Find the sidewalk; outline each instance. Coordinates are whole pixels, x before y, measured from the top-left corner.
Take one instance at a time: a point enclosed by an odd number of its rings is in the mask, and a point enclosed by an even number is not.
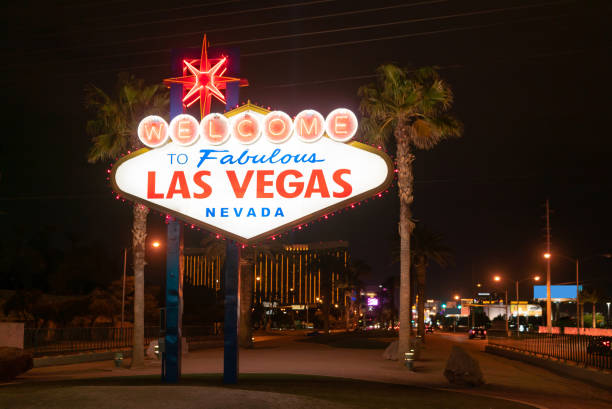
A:
[[[435,334],[428,337],[421,359],[416,366],[414,372],[409,372],[397,362],[382,360],[382,350],[344,349],[308,342],[300,342],[304,337],[289,336],[267,337],[265,341],[257,342],[253,350],[240,350],[240,373],[283,373],[332,376],[453,390],[444,377],[442,373],[452,345],[457,344],[465,348],[480,362],[487,384],[483,387],[471,389],[459,389],[463,392],[503,398],[536,405],[543,408],[576,409],[592,408],[597,409],[612,408],[612,393],[576,380],[567,379],[540,368],[485,353],[483,341],[468,341],[465,334]],[[114,368],[111,361],[32,369],[20,381],[54,380],[93,377],[144,375],[158,375],[160,371],[159,361],[148,361],[146,369],[130,370],[122,368]],[[223,369],[223,349],[215,349],[196,351],[183,356],[183,374],[220,373]]]

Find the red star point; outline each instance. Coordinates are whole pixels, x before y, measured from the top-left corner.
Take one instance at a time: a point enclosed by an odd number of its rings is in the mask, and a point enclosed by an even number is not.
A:
[[[206,34],[204,35],[201,58],[199,61],[199,69],[193,66],[198,61],[183,61],[187,70],[192,74],[164,80],[165,84],[180,83],[189,88],[189,90],[183,99],[183,103],[186,109],[199,100],[200,102],[200,113],[202,118],[210,112],[212,95],[225,105],[225,97],[221,91],[225,89],[228,83],[238,83],[240,87],[248,86],[248,81],[244,79],[223,76],[226,70],[227,57],[221,57],[211,68],[211,61],[216,61],[208,59]]]

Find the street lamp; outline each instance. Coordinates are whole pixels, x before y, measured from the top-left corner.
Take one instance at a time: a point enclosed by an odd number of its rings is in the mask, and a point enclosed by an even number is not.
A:
[[[455,300],[459,300],[460,299],[459,295],[455,295],[454,298]]]
[[[127,264],[127,255],[128,249],[126,246],[124,249],[123,265],[123,269],[122,292],[122,297],[121,318],[121,322],[120,327],[123,328],[124,324],[125,297],[126,276]],[[159,248],[162,244],[158,241],[154,241],[151,246],[154,248]]]
[[[556,256],[570,261],[575,263],[576,279],[576,307],[577,311],[576,324],[577,329],[582,327],[581,323],[580,304],[579,277],[579,265],[581,258],[574,258],[570,257],[557,253],[556,252]],[[608,253],[602,254],[596,254],[582,259],[583,262],[594,257],[601,257],[609,259],[612,258],[612,254]],[[549,304],[550,301],[550,291],[548,288],[547,293],[547,309],[551,308]],[[544,259],[550,259],[552,254],[548,252],[543,254]],[[548,281],[547,286],[551,285]]]
[[[606,302],[607,308],[607,319],[608,327],[610,327],[610,308],[611,302]]]
[[[532,277],[527,277],[523,279],[517,280],[515,281],[516,295],[516,299],[517,319],[517,323],[516,327],[518,333],[519,329],[520,320],[519,307],[519,283],[523,282],[524,281],[533,279],[536,282],[540,280],[540,277],[541,276],[537,275]]]
[[[508,314],[509,316],[508,309],[508,292],[506,287],[505,289],[505,308],[506,312],[505,317],[505,324],[506,334],[508,334],[509,328],[509,319]],[[502,278],[498,275],[497,275],[493,278],[495,282],[500,282]]]

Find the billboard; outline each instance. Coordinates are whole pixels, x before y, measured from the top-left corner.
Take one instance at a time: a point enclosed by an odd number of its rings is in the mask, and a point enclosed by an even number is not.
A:
[[[558,301],[570,301],[576,299],[576,285],[551,285],[551,299]],[[545,300],[547,297],[546,285],[534,285],[534,299],[539,300]],[[578,288],[582,291],[582,285]]]

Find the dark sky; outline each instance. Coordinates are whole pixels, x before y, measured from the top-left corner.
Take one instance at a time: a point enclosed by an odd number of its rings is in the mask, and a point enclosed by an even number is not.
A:
[[[114,200],[105,179],[105,165],[88,165],[85,158],[90,142],[84,131],[83,87],[90,82],[109,89],[121,69],[154,83],[170,76],[170,48],[198,47],[206,31],[212,46],[236,46],[241,48],[241,75],[251,81],[240,97],[293,114],[310,107],[325,113],[338,106],[358,109],[357,87],[368,82],[378,65],[390,62],[409,67],[436,64],[455,92],[455,114],[465,123],[465,136],[416,155],[415,218],[444,235],[456,258],[455,266],[443,270],[433,267],[428,276],[428,296],[445,299],[456,293],[467,295],[476,281],[488,282],[494,272],[514,280],[546,271],[540,257],[544,244],[544,201],[550,198],[553,250],[567,255],[585,257],[612,250],[612,206],[610,108],[610,6],[604,1],[391,1],[212,1],[103,1],[21,2],[2,7],[6,30],[2,81],[5,131],[0,144],[0,220],[4,235],[11,235],[17,225],[32,233],[46,225],[85,241],[102,240],[108,253],[120,257],[122,247],[129,244],[131,207]],[[398,205],[394,192],[294,235],[295,242],[343,239],[350,241],[354,257],[366,259],[375,269],[367,281],[375,284],[397,271],[390,259],[397,229]],[[612,262],[594,258],[582,264],[583,279],[610,292]],[[562,260],[553,262],[553,284],[573,279],[573,265]],[[163,238],[165,226],[160,215],[150,216],[150,237]],[[161,276],[161,257],[151,257],[150,274]],[[199,236],[189,231],[188,244],[198,243]]]

